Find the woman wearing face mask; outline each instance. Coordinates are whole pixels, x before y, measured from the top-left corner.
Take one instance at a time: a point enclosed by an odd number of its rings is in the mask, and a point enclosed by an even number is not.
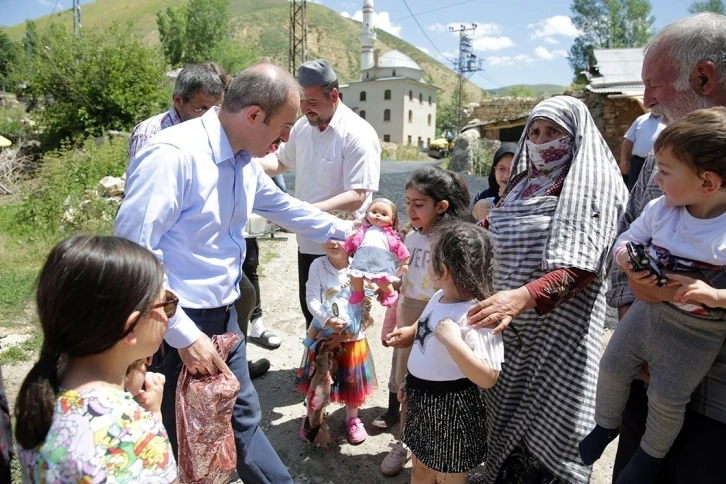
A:
[[[503,143],[495,152],[492,165],[488,179],[488,188],[478,193],[472,202],[472,208],[480,199],[489,199],[494,207],[496,206],[504,192],[508,182],[513,158],[517,148],[517,143]]]
[[[609,252],[615,238],[618,219],[625,206],[627,192],[616,162],[583,103],[571,97],[559,96],[541,102],[532,112],[515,154],[509,183],[500,203],[489,215],[488,227],[496,244],[499,260],[494,273],[495,294],[469,310],[469,322],[475,327],[496,325],[495,332],[503,332],[506,360],[497,383],[486,395],[488,446],[485,482],[501,484],[514,483],[588,483],[591,469],[583,464],[578,453],[578,442],[594,424],[594,401],[605,314],[605,278]]]

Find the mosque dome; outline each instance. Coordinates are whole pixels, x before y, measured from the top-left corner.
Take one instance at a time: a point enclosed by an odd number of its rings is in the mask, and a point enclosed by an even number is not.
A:
[[[377,67],[390,68],[406,68],[418,70],[422,70],[420,66],[415,61],[405,54],[397,50],[393,50],[379,57]]]

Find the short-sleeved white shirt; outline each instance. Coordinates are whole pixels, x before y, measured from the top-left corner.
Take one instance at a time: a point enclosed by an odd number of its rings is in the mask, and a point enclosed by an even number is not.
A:
[[[666,127],[662,122],[662,118],[652,116],[649,112],[637,118],[632,124],[624,136],[625,138],[634,143],[632,151],[633,155],[645,158],[649,155],[659,134]]]
[[[472,300],[458,303],[441,303],[442,291],[438,291],[430,300],[418,321],[418,328],[408,362],[408,371],[415,377],[430,381],[449,381],[465,378],[464,374],[450,355],[446,347],[436,338],[435,333],[440,321],[446,318],[452,319],[461,329],[462,338],[473,351],[476,356],[487,361],[492,370],[500,371],[504,358],[504,348],[501,334],[493,334],[493,328],[472,329],[467,323],[467,311],[477,302]]]
[[[372,193],[378,190],[380,171],[380,157],[381,151],[377,133],[371,125],[340,101],[334,115],[326,129],[322,131],[317,127],[310,125],[306,117],[301,117],[293,127],[288,142],[281,145],[277,152],[278,161],[295,170],[295,197],[306,202],[315,203],[326,200],[352,189],[364,189],[369,192],[362,207],[353,214],[360,219],[372,199]],[[300,252],[308,254],[323,254],[322,245],[297,235]]]

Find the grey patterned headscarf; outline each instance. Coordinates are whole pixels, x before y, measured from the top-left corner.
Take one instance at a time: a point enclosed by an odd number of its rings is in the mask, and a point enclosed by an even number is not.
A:
[[[573,154],[569,169],[563,183],[543,258],[545,270],[573,267],[595,273],[601,277],[605,276],[609,251],[615,237],[619,216],[623,212],[628,195],[621,173],[611,151],[597,128],[593,119],[584,103],[570,96],[556,96],[540,102],[531,113],[515,154],[509,183],[515,183],[523,178],[516,176],[528,169],[527,134],[532,121],[539,118],[547,119],[562,127],[573,139]],[[507,192],[511,191],[513,186],[507,186]]]

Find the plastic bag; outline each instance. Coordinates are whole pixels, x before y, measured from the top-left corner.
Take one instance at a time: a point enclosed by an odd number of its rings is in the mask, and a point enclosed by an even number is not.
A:
[[[224,370],[216,375],[199,377],[194,376],[183,367],[179,377],[176,393],[176,422],[178,441],[178,460],[179,478],[181,483],[225,483],[231,481],[235,475],[237,456],[231,421],[233,408],[241,386],[233,373],[225,366]],[[225,361],[231,348],[240,340],[240,336],[232,333],[213,336],[212,341],[221,356]]]

